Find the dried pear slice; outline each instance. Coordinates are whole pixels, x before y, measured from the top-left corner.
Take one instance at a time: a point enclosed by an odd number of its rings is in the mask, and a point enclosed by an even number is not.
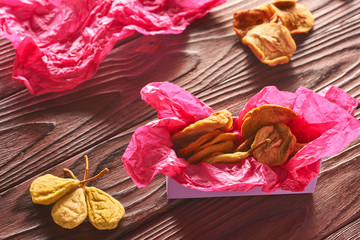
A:
[[[64,178],[57,177],[51,174],[46,174],[38,178],[33,181],[30,187],[30,194],[32,198],[33,203],[38,204],[42,204],[47,205],[51,204],[55,202],[63,196],[77,187],[80,183],[80,181],[76,179]]]
[[[241,128],[241,134],[244,139],[249,138],[257,133],[259,129],[265,126],[270,125],[277,123],[282,123],[286,124],[290,121],[299,116],[292,109],[287,107],[276,105],[269,104],[265,104],[253,109],[246,114],[243,118],[243,122]]]
[[[280,64],[284,64],[289,62],[296,49],[296,45],[288,29],[282,25],[275,23],[265,23],[256,26],[249,30],[246,35],[242,38],[242,42],[250,48],[254,54],[261,62],[266,64],[270,66],[274,66]]]
[[[296,143],[296,138],[291,132],[290,128],[283,124],[273,124],[275,125],[262,127],[257,133],[253,142],[252,147],[253,148],[266,139],[270,139],[269,142],[254,150],[253,153],[254,158],[258,161],[269,166],[275,166],[280,165],[284,163],[288,160],[290,154],[292,153]]]
[[[293,1],[276,1],[269,5],[274,10],[281,20],[282,24],[287,28],[288,28],[291,34],[302,33],[307,33],[313,28],[314,24],[314,18],[312,14],[305,5],[297,3],[293,5]]]
[[[235,146],[233,141],[229,140],[231,141],[227,141],[212,145],[194,154],[189,158],[186,160],[188,161],[192,164],[195,164],[200,162],[204,159],[212,155],[213,154],[218,152],[229,153],[233,151]]]
[[[86,201],[88,212],[88,216],[89,220],[94,227],[100,230],[106,230],[113,229],[117,227],[118,223],[123,217],[125,213],[124,208],[121,203],[111,196],[105,192],[97,188],[93,187],[85,187]]]
[[[217,144],[222,142],[229,141],[229,140],[234,142],[234,144],[237,140],[237,134],[235,133],[224,133],[220,134],[210,141],[205,143],[198,148],[195,152],[201,151],[202,150],[213,145]]]
[[[274,11],[271,7],[265,4],[263,4],[256,8],[243,10],[235,11],[233,15],[233,28],[240,40],[241,39],[242,39],[250,29],[257,25],[265,23],[274,22],[278,21],[277,20],[277,16]]]
[[[51,212],[52,217],[54,222],[64,228],[71,229],[76,227],[82,223],[86,219],[87,215],[87,208],[85,198],[84,188],[78,188],[58,200],[54,205]]]
[[[177,152],[178,156],[180,156],[186,158],[187,158],[200,147],[200,146],[214,138],[220,134],[221,134],[221,131],[217,130],[210,132],[205,134],[201,136],[196,140],[184,148],[178,151]]]
[[[231,128],[233,121],[232,117],[230,112],[226,110],[216,112],[212,113],[209,117],[198,121],[190,125],[181,131],[174,134],[171,139],[175,146],[175,147],[180,149],[185,147],[205,133],[211,132],[217,130],[224,131],[224,132]]]

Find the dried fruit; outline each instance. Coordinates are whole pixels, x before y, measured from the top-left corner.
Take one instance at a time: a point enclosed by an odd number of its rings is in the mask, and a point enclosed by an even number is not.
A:
[[[289,30],[291,34],[303,33],[307,33],[313,28],[314,24],[314,19],[312,14],[305,5],[296,3],[296,1],[294,5],[294,1],[277,1],[271,4],[272,9],[276,12],[276,15],[280,18],[283,25]]]
[[[93,226],[100,230],[105,229],[112,229],[116,227],[124,215],[125,211],[121,203],[106,193],[94,187],[85,187],[86,183],[94,180],[110,170],[106,168],[94,177],[87,179],[88,173],[88,159],[85,155],[85,172],[83,181],[78,180],[71,170],[65,168],[64,171],[69,173],[73,179],[67,179],[61,178],[48,174],[38,178],[31,185],[30,190],[34,203],[48,204],[56,202],[53,207],[51,213],[54,222],[64,228],[72,229],[79,225],[88,217]],[[80,187],[75,190],[74,189],[78,186]]]
[[[260,143],[267,139],[271,139],[269,142],[261,146],[253,151],[253,155],[256,160],[269,166],[275,166],[280,165],[284,163],[288,160],[289,155],[293,152],[294,147],[296,143],[296,138],[291,132],[290,128],[283,124],[274,124],[274,125],[262,127],[257,133],[251,148],[254,148]]]
[[[280,64],[285,64],[290,60],[296,49],[296,45],[288,29],[280,24],[274,23],[268,23],[255,26],[242,38],[242,42],[249,47],[258,59],[262,62],[270,66],[274,66]]]
[[[265,139],[265,140],[257,144],[257,146],[253,147],[253,148],[246,152],[237,152],[225,154],[217,154],[203,160],[203,162],[212,163],[223,163],[234,164],[240,162],[240,160],[250,157],[254,151],[263,145],[271,141],[269,140],[271,139]]]
[[[253,109],[246,114],[243,118],[243,122],[241,128],[241,134],[245,139],[250,137],[256,134],[258,130],[264,126],[271,125],[277,123],[282,123],[286,124],[290,121],[299,116],[290,108],[278,105],[269,104],[265,104]]]
[[[85,198],[84,189],[82,188],[78,188],[63,197],[56,202],[53,207],[51,213],[54,222],[64,228],[71,229],[76,227],[82,223],[86,219],[87,215],[87,210]]]
[[[38,178],[33,181],[30,187],[30,194],[34,203],[48,205],[53,203],[69,192],[73,190],[80,184],[79,180],[63,178],[57,177],[50,174],[45,175]]]
[[[171,139],[175,146],[180,149],[185,147],[197,139],[201,136],[205,134],[216,130],[225,131],[231,127],[233,122],[232,118],[231,113],[226,110],[222,110],[224,111],[215,112],[208,117],[204,119],[198,121],[190,125],[181,131],[173,135]]]
[[[242,39],[250,29],[257,25],[259,25],[265,23],[276,22],[277,20],[277,16],[273,13],[275,13],[273,9],[269,6],[264,4],[256,8],[252,9],[241,10],[234,12],[233,21],[233,27],[239,38]]]
[[[214,153],[218,152],[229,153],[233,151],[235,147],[234,142],[230,140],[230,141],[221,142],[207,147],[198,152],[197,152],[186,160],[193,164],[197,163],[210,156]]]
[[[236,11],[233,17],[233,27],[240,40],[251,49],[255,56],[263,63],[272,66],[289,62],[296,49],[296,44],[291,35],[297,33],[306,33],[312,29],[314,25],[314,19],[311,12],[303,5],[298,3],[294,0],[278,0],[268,5],[264,4],[256,8],[244,10]],[[280,18],[281,22],[278,22]]]
[[[93,226],[100,230],[113,229],[117,227],[119,221],[121,220],[125,213],[124,209],[120,202],[115,199],[111,196],[103,191],[94,187],[85,187],[86,197],[86,205],[87,205],[89,221],[91,222]]]

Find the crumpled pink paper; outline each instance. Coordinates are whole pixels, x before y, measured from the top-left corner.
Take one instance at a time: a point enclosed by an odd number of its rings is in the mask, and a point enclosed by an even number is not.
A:
[[[194,19],[203,17],[212,8],[227,0],[158,0],[154,1],[140,0],[124,0],[120,1],[108,0],[0,0],[0,34],[11,41],[16,50],[16,57],[13,67],[13,78],[25,85],[32,94],[41,94],[49,92],[57,92],[70,89],[89,79],[96,73],[98,66],[117,41],[131,35],[136,31],[143,34],[160,34],[181,33]]]
[[[186,160],[177,157],[175,152],[172,148],[171,135],[198,120],[209,116],[213,110],[186,91],[175,85],[167,82],[149,84],[142,89],[141,94],[143,100],[154,107],[158,112],[158,119],[138,128],[135,132],[123,156],[124,167],[134,182],[139,187],[145,187],[151,182],[155,175],[161,173],[172,178],[185,187],[205,191],[247,191],[257,187],[262,187],[262,191],[269,193],[280,189],[296,192],[302,192],[310,181],[319,174],[321,158],[337,154],[360,135],[360,121],[354,118],[353,114],[359,102],[337,87],[331,86],[318,94],[301,86],[295,93],[280,91],[274,86],[266,87],[250,99],[238,116],[235,122],[233,132],[240,129],[243,116],[252,109],[264,104],[276,104],[292,108],[300,116],[288,124],[292,131],[300,142],[309,142],[286,163],[280,166],[272,167],[259,163],[253,158],[245,159],[237,164],[215,164],[201,163],[191,166]]]

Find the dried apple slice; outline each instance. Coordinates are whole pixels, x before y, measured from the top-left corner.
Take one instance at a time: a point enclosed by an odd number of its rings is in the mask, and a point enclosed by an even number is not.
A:
[[[241,128],[241,133],[242,137],[246,139],[251,137],[255,135],[259,129],[265,126],[270,125],[277,123],[282,123],[286,124],[290,121],[299,116],[290,108],[278,105],[269,104],[265,104],[253,109],[246,114],[243,118],[243,122]]]
[[[256,147],[260,143],[267,139],[271,140],[270,141],[254,150],[253,153],[254,158],[258,161],[269,166],[275,166],[280,165],[284,163],[288,160],[290,154],[292,153],[296,143],[296,138],[291,132],[290,128],[283,124],[275,124],[273,125],[264,127],[259,130],[256,135],[253,143],[252,148]]]
[[[288,28],[291,34],[302,33],[307,33],[313,28],[314,24],[314,18],[312,14],[305,5],[297,3],[293,1],[276,1],[269,5],[274,10],[281,20],[282,24],[287,28]]]
[[[282,25],[275,23],[263,23],[265,24],[258,25],[249,30],[246,35],[242,38],[242,42],[250,48],[254,54],[261,62],[266,64],[270,66],[274,66],[280,64],[284,64],[289,62],[296,49],[296,45],[288,29]]]
[[[263,4],[256,8],[252,9],[241,10],[234,12],[233,19],[233,27],[239,38],[242,39],[250,29],[257,25],[265,23],[274,22],[276,22],[278,18],[274,13],[274,11],[269,5]]]

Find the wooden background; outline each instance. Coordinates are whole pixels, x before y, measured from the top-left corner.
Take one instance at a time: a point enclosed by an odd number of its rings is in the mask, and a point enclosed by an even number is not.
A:
[[[118,43],[101,64],[94,78],[70,91],[36,96],[30,95],[23,85],[11,79],[15,51],[8,40],[0,38],[0,227],[0,239],[180,239],[360,239],[360,138],[356,140],[341,153],[323,160],[317,186],[314,194],[193,199],[183,200],[167,200],[164,176],[158,175],[148,188],[138,189],[123,168],[121,158],[135,129],[156,118],[156,111],[140,99],[139,90],[148,83],[158,81],[169,81],[187,90],[214,109],[227,109],[234,114],[238,113],[249,99],[265,86],[274,85],[281,90],[294,91],[302,85],[317,92],[330,85],[340,87],[353,97],[360,99],[360,0],[299,0],[311,10],[315,18],[315,27],[309,34],[296,36],[297,50],[289,64],[273,67],[269,67],[259,62],[247,47],[241,44],[232,28],[232,15],[235,10],[250,8],[269,1],[229,1],[213,10],[206,16],[193,22],[183,34],[174,35],[143,36],[139,34]],[[124,205],[127,213],[116,229],[109,231],[98,231],[87,221],[72,230],[63,229],[53,223],[50,213],[52,207],[32,204],[28,189],[33,179],[47,173],[65,177],[62,168],[67,167],[80,177],[83,175],[85,153],[90,157],[90,177],[108,166],[110,172],[90,184],[110,193]],[[356,109],[355,117],[360,120],[360,109]]]

